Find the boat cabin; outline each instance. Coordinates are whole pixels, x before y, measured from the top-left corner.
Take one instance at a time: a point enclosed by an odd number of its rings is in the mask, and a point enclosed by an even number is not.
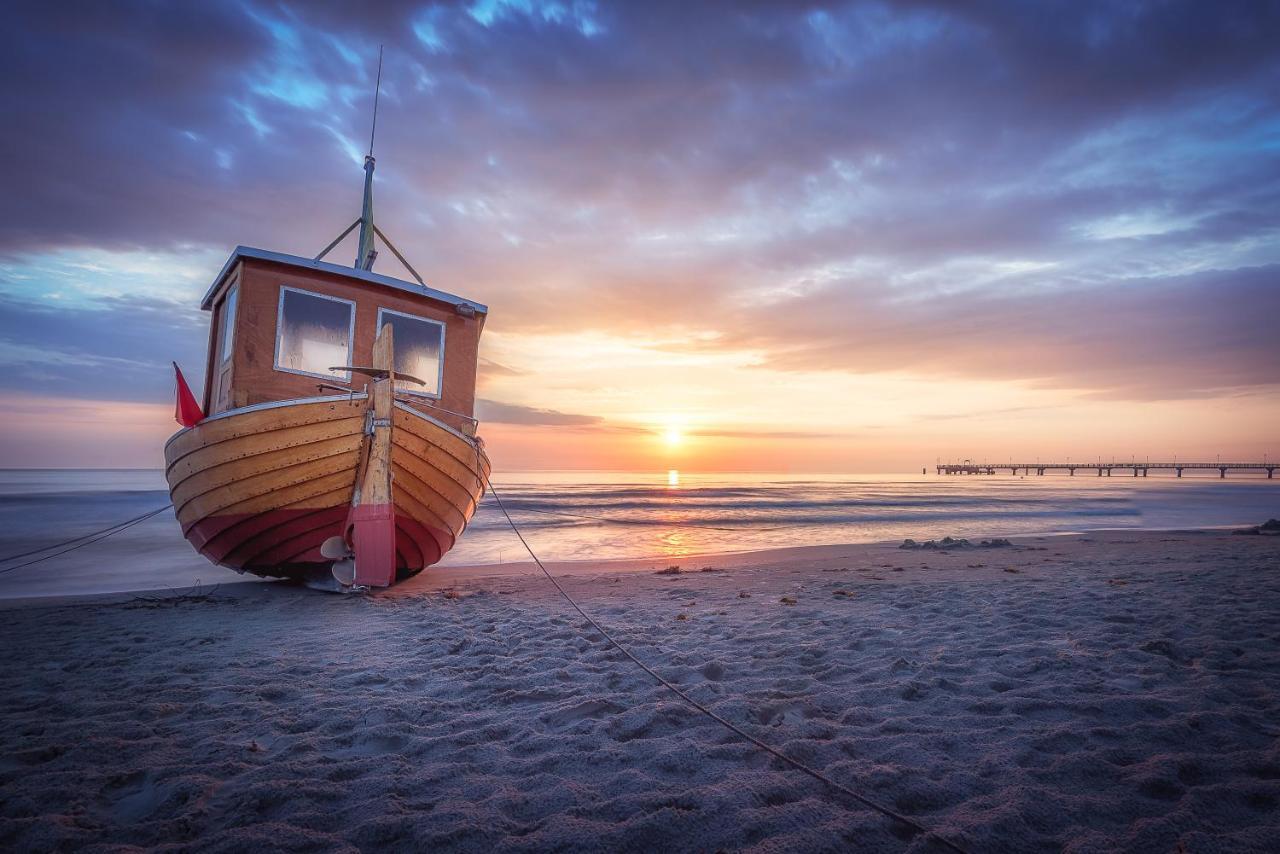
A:
[[[484,305],[418,284],[352,267],[241,246],[236,248],[202,301],[202,309],[212,312],[203,405],[206,416],[261,403],[363,391],[368,377],[333,368],[372,365],[372,347],[379,328],[390,323],[394,334],[394,370],[425,382],[396,381],[397,398],[468,434],[474,434],[474,411],[479,339],[488,310]]]

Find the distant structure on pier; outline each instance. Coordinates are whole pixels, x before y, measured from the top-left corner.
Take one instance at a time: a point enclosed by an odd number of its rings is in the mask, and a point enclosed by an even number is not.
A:
[[[1274,473],[1280,465],[1274,462],[1151,462],[1041,463],[1007,463],[1003,464],[975,463],[966,459],[963,463],[937,464],[937,474],[950,475],[995,474],[1004,470],[1015,476],[1020,470],[1029,475],[1033,472],[1042,476],[1049,471],[1065,471],[1074,476],[1077,471],[1096,471],[1098,476],[1112,476],[1113,470],[1131,471],[1134,477],[1146,477],[1149,470],[1173,470],[1179,478],[1187,470],[1218,470],[1221,479],[1225,479],[1228,471],[1265,471],[1268,479],[1273,479]]]

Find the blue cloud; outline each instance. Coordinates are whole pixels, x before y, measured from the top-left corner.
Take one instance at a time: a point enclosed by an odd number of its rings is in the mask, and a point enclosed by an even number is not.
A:
[[[170,361],[178,361],[194,389],[203,382],[207,316],[192,307],[144,298],[113,298],[100,301],[92,307],[39,304],[0,296],[0,390],[57,397],[138,402],[156,402],[172,399],[173,377]]]
[[[723,327],[721,340],[767,347],[774,364],[825,362],[834,369],[862,370],[881,361],[828,327],[811,298],[895,328],[887,305],[922,323],[917,306],[1000,306],[1019,318],[1058,309],[1066,293],[1077,310],[1105,313],[1111,297],[1142,281],[1157,328],[1182,328],[1208,317],[1220,348],[1196,347],[1196,389],[1260,384],[1271,367],[1257,325],[1187,282],[1245,282],[1255,299],[1272,292],[1280,251],[1280,140],[1276,4],[1062,2],[754,4],[521,2],[342,4],[152,4],[140,0],[66,13],[45,4],[17,4],[0,39],[11,69],[0,95],[9,126],[0,141],[0,293],[21,318],[68,288],[67,253],[124,252],[199,258],[211,278],[222,255],[239,242],[312,255],[357,215],[377,44],[387,45],[378,146],[377,213],[386,230],[431,281],[495,305],[493,323],[507,329],[607,327],[638,332],[699,317]],[[76,323],[109,316],[121,331],[103,343],[102,358],[128,358],[128,346],[164,330],[96,297],[157,299],[152,280],[130,286],[128,270],[97,269]],[[1078,329],[1037,326],[1037,359],[1019,359],[1029,377],[1077,381]],[[917,369],[1010,375],[1006,368],[928,349]],[[96,347],[56,337],[62,389],[88,388],[70,364]],[[744,306],[762,305],[810,347],[803,359]],[[37,361],[21,328],[7,324],[0,338],[13,365]],[[1137,374],[1085,376],[1098,393],[1138,393]],[[1096,352],[1124,352],[1124,329],[1106,326]],[[164,363],[157,346],[140,362]]]

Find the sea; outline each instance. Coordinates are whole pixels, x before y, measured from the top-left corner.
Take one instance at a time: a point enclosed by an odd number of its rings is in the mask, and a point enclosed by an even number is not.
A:
[[[843,543],[1050,534],[1106,529],[1166,529],[1251,525],[1280,516],[1280,481],[1249,474],[1133,477],[1118,470],[1110,477],[1048,474],[1044,476],[897,474],[815,476],[761,473],[621,472],[580,471],[495,473],[492,480],[503,505],[541,559],[555,561],[650,558],[675,562],[702,554]],[[169,503],[161,470],[60,470],[0,469],[0,559],[0,599],[159,589],[182,590],[248,578],[206,563],[184,541],[170,510],[111,536],[34,552],[144,514]],[[492,494],[486,496],[468,529],[440,567],[527,561],[528,557]]]

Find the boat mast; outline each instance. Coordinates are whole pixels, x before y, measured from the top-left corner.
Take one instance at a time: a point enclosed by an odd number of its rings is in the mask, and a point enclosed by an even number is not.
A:
[[[365,180],[357,256],[354,265],[357,269],[371,270],[377,255],[377,251],[374,246],[375,228],[373,216],[373,179],[375,167],[373,152],[382,63],[383,50],[380,45],[377,78],[375,86],[375,97],[369,150],[364,161]]]
[[[382,63],[382,46],[379,47],[379,59],[369,151],[364,162],[365,178],[362,214],[320,252],[313,260],[319,262],[354,230],[359,227],[358,249],[354,264],[355,269],[367,271],[371,270],[378,253],[374,245],[375,236],[384,243],[394,256],[423,288],[427,287],[424,280],[375,224],[373,216],[373,199],[372,186],[375,163],[373,151]]]

